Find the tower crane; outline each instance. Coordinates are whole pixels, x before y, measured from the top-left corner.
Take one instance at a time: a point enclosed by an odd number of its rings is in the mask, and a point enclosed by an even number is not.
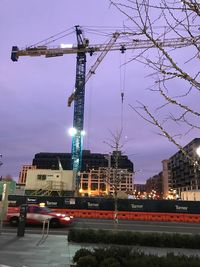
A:
[[[74,92],[68,97],[68,107],[74,102],[73,127],[75,131],[72,140],[72,157],[73,179],[73,188],[78,192],[80,184],[80,178],[79,174],[81,169],[82,155],[83,126],[84,122],[84,110],[85,88],[85,84],[94,73],[101,62],[109,51],[121,51],[123,54],[126,50],[145,49],[157,47],[149,40],[133,39],[127,42],[116,42],[119,36],[124,34],[139,35],[134,33],[114,32],[110,40],[107,44],[101,44],[89,45],[89,40],[83,37],[83,33],[80,26],[75,26],[77,41],[77,46],[68,47],[64,48],[60,47],[52,48],[45,45],[35,46],[28,47],[24,49],[20,49],[16,46],[12,46],[11,58],[14,62],[18,61],[18,58],[22,56],[45,56],[46,58],[53,57],[62,56],[66,54],[77,54],[76,67],[76,76]],[[183,38],[171,38],[163,40],[164,41],[157,40],[157,46],[170,47],[176,48],[185,47],[191,45],[195,42],[200,44],[199,36],[193,38],[187,37]],[[94,52],[99,52],[100,54],[95,63],[90,69],[86,75],[86,55],[88,52],[91,56]]]

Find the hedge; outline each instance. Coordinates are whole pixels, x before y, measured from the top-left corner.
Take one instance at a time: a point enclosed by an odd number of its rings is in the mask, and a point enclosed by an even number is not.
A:
[[[127,248],[123,247],[111,247],[109,248],[97,248],[92,250],[86,249],[81,249],[77,251],[73,259],[76,267],[134,267],[177,267],[195,267],[200,266],[200,258],[196,256],[191,256],[189,257],[182,255],[175,256],[174,254],[170,253],[165,256],[160,257],[153,255],[146,255],[142,252],[133,250],[129,247]]]
[[[81,229],[70,229],[68,235],[68,242],[86,243],[109,244],[126,245],[160,247],[182,248],[186,248],[199,249],[200,247],[200,235],[179,234],[175,233],[171,234],[167,233],[144,233],[140,232],[120,231],[119,232],[103,230]]]

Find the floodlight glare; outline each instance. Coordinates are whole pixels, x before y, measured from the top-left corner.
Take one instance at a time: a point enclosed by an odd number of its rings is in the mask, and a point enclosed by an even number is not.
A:
[[[81,132],[82,137],[83,136],[87,135],[86,134],[86,133],[83,129]]]
[[[70,136],[74,136],[77,132],[77,130],[76,129],[72,127],[73,128],[70,128],[68,132]]]
[[[197,155],[200,157],[200,145],[196,150]]]

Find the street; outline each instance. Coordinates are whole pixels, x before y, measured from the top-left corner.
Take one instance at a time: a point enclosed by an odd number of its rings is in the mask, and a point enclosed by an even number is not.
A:
[[[116,229],[120,231],[126,231],[149,232],[171,233],[194,234],[200,234],[200,224],[190,223],[166,222],[141,221],[130,221],[120,220],[117,225],[111,220],[91,219],[87,219],[77,218],[73,225],[65,227],[57,228],[49,228],[49,234],[60,235],[66,234],[70,228],[83,229],[98,229],[111,230]],[[42,233],[42,226],[32,226],[28,225],[30,226],[26,226],[26,233],[33,233],[38,234]],[[16,227],[12,227],[6,223],[3,227],[2,232],[11,233],[16,232]]]

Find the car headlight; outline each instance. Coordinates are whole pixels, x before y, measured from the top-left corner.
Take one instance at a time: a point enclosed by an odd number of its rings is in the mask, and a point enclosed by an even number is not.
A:
[[[70,221],[70,217],[64,217],[63,219],[67,221]]]

